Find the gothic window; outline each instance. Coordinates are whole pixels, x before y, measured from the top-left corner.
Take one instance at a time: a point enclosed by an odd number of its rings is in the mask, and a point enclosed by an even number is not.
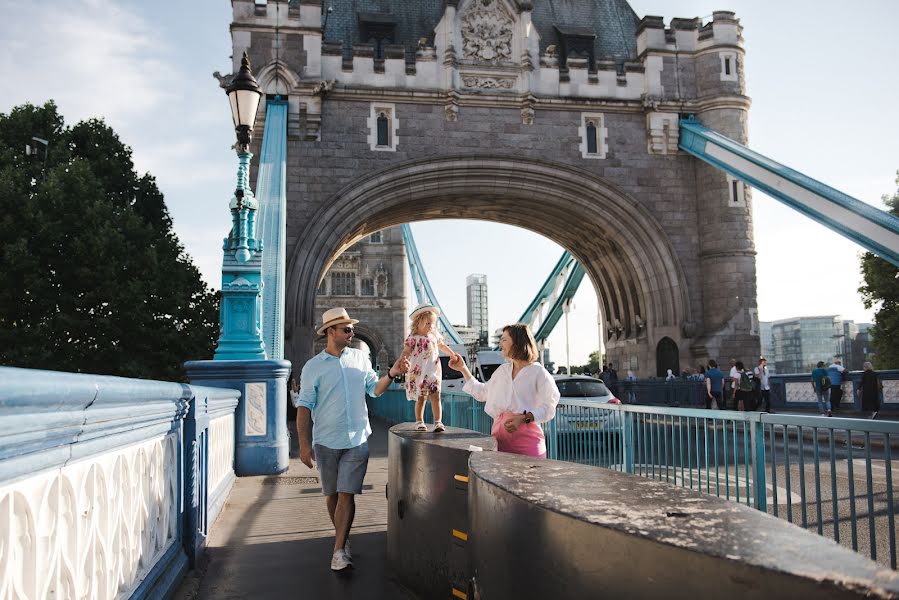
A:
[[[380,275],[377,279],[377,295],[380,297],[386,297],[388,294],[388,284],[386,275]]]
[[[378,231],[370,235],[369,240],[370,243],[382,243],[382,231]]]
[[[332,272],[331,277],[331,295],[340,296],[356,296],[356,280],[355,273],[351,272]]]
[[[397,146],[398,140],[397,132],[399,125],[395,112],[395,108],[393,104],[385,104],[371,103],[370,116],[368,120],[369,134],[368,140],[371,150],[378,151],[395,151]]]
[[[727,175],[727,182],[729,205],[732,207],[746,207],[745,196],[745,188],[742,181]]]
[[[374,284],[374,280],[370,278],[364,278],[360,280],[361,290],[361,296],[375,296]]]
[[[597,154],[597,134],[595,121],[591,120],[587,122],[587,129],[586,133],[587,137],[587,150],[588,154]]]
[[[389,145],[389,120],[386,113],[382,111],[379,114],[377,120],[377,145],[381,147],[385,147]]]
[[[737,55],[733,52],[722,52],[719,54],[721,65],[720,80],[725,81],[738,81],[737,62]]]
[[[608,131],[605,126],[604,116],[601,114],[591,114],[583,113],[579,133],[581,141],[580,146],[581,153],[583,158],[596,159],[602,159],[606,158]]]

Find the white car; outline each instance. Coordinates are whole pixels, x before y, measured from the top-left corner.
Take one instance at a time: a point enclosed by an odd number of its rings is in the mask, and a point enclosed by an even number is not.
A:
[[[576,375],[553,375],[560,394],[560,398],[555,417],[555,429],[557,433],[564,434],[583,432],[587,434],[595,432],[620,433],[623,419],[618,411],[603,410],[603,404],[621,404],[620,400],[615,397],[602,381],[591,377]]]

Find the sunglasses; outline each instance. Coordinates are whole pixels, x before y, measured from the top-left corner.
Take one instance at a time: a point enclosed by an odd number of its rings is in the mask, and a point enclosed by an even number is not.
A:
[[[349,334],[353,332],[355,328],[351,327],[344,327],[343,326],[342,331],[345,334]]]

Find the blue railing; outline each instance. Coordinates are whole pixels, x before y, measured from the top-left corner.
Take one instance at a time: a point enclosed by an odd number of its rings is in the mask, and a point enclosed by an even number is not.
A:
[[[153,381],[0,367],[0,543],[6,562],[0,576],[0,595],[7,597],[163,598],[171,596],[188,566],[195,563],[211,524],[234,482],[234,412],[238,402],[238,391]]]
[[[748,505],[829,537],[896,569],[891,446],[899,441],[899,423],[894,422],[812,416],[631,405],[589,406],[563,402],[558,406],[556,418],[545,426],[548,458],[608,468],[701,491]],[[448,425],[489,433],[493,420],[483,412],[483,406],[467,394],[457,392],[443,394],[443,421]],[[413,421],[413,403],[406,401],[403,390],[392,389],[379,398],[370,400],[370,412],[392,423]]]

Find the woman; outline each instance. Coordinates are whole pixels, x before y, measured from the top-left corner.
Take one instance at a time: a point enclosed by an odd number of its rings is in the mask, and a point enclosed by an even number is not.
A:
[[[552,377],[541,364],[537,363],[538,352],[535,340],[527,325],[518,323],[504,327],[499,347],[507,362],[500,366],[486,383],[476,381],[458,354],[450,360],[449,366],[462,373],[465,379],[464,390],[477,400],[486,403],[485,412],[495,420],[490,434],[496,439],[498,451],[514,453],[541,458],[546,458],[546,447],[544,435],[539,423],[546,423],[554,417],[560,394]]]
[[[879,379],[878,375],[873,369],[872,363],[866,361],[863,365],[863,371],[860,386],[858,390],[858,394],[861,398],[862,410],[873,412],[871,419],[877,419],[880,406],[880,398],[883,386]]]

